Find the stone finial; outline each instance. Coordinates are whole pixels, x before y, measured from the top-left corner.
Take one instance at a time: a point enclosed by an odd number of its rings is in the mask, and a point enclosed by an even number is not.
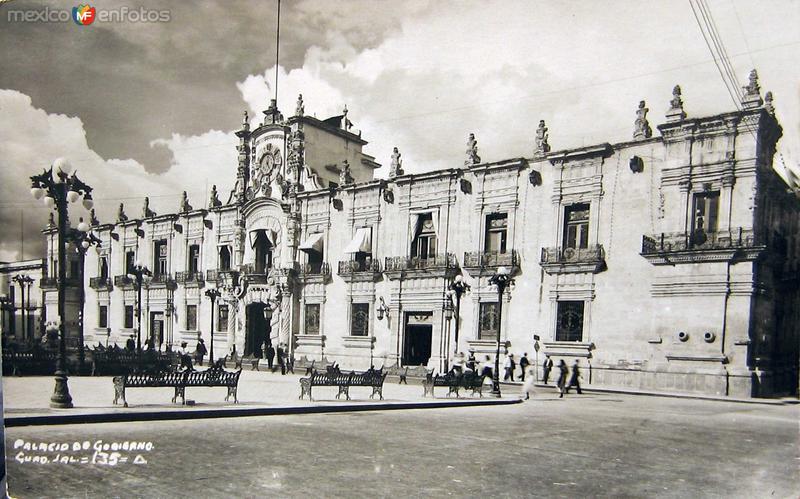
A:
[[[633,136],[634,139],[639,139],[650,138],[652,135],[652,130],[646,117],[649,110],[646,106],[645,100],[639,102],[639,106],[636,112],[635,128]]]
[[[345,104],[342,112],[343,114],[341,122],[341,128],[345,130],[350,130],[353,126],[352,122],[348,119],[348,114],[349,110],[347,108],[346,104]]]
[[[48,228],[54,228],[56,225],[54,217],[54,214],[51,210],[49,214],[48,224]]]
[[[675,85],[672,93],[673,97],[670,103],[670,108],[666,114],[667,122],[675,122],[682,121],[687,116],[683,108],[683,102],[681,96],[681,89],[679,85]]]
[[[188,198],[187,191],[183,191],[180,204],[179,211],[180,213],[184,213],[189,212],[193,210],[193,208],[189,203]]]
[[[249,115],[247,110],[246,109],[243,113],[243,118],[241,130],[249,130]]]
[[[295,115],[298,116],[303,116],[304,114],[304,105],[303,98],[302,94],[299,94],[298,96]]]
[[[481,163],[481,159],[478,155],[477,141],[475,137],[474,133],[470,133],[468,137],[466,153],[465,166],[469,166]]]
[[[118,222],[123,222],[128,220],[128,216],[125,214],[124,209],[124,204],[120,203],[118,210],[117,217]]]
[[[773,103],[773,95],[771,91],[768,91],[765,96],[764,103],[764,108],[770,115],[774,115],[775,111]]]
[[[152,210],[149,207],[149,197],[145,197],[143,206],[142,215],[143,218],[148,218],[155,217],[156,213]]]
[[[340,176],[340,185],[347,185],[353,183],[353,179],[351,175],[349,162],[346,160],[344,160],[341,167]]]
[[[218,196],[216,185],[212,185],[212,187],[209,202],[209,208],[212,208],[217,207],[221,205],[221,202]]]
[[[393,152],[391,156],[391,161],[389,174],[389,178],[394,178],[399,175],[403,175],[402,163],[401,154],[397,147],[393,147]]]
[[[93,207],[90,211],[90,225],[93,226],[98,226],[100,223],[96,216],[96,213],[94,208]]]
[[[749,75],[749,81],[748,85],[743,87],[743,93],[741,102],[744,109],[754,109],[759,107],[764,103],[760,95],[760,87],[758,81],[758,76],[757,72],[754,68]]]
[[[545,120],[540,120],[539,124],[537,128],[535,140],[536,146],[534,153],[534,157],[542,157],[549,153],[551,148],[548,142],[549,135],[548,134],[548,128],[546,127]]]
[[[278,108],[276,99],[271,99],[268,109],[264,110],[263,113],[265,116],[264,120],[264,124],[277,124],[283,122],[284,117],[280,112]]]

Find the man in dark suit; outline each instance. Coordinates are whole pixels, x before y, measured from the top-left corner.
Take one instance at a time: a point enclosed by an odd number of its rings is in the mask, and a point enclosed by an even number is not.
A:
[[[282,344],[279,344],[277,351],[277,359],[281,370],[281,374],[284,375],[286,374],[285,352]]]

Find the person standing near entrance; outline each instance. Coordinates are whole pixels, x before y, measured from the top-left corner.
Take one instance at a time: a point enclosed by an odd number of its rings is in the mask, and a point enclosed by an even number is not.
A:
[[[191,357],[187,348],[188,344],[186,341],[182,341],[178,353],[180,361],[180,368],[191,371],[193,368],[192,364]]]
[[[520,380],[523,382],[525,381],[526,372],[528,367],[530,364],[529,359],[528,361],[527,353],[524,353],[521,359],[520,359],[519,363],[521,370]]]
[[[514,381],[514,370],[516,366],[515,362],[513,358],[513,354],[509,353],[506,358],[504,362],[504,366],[505,372],[504,377],[504,381]]]
[[[285,356],[285,352],[283,346],[283,344],[279,344],[277,351],[277,359],[281,370],[281,374],[284,375],[286,374]]]
[[[266,352],[266,356],[268,364],[268,367],[271,372],[274,372],[273,362],[276,354],[275,350],[271,343],[270,342],[267,346]]]
[[[201,337],[198,341],[195,351],[195,360],[199,366],[203,366],[203,359],[207,352],[204,341]],[[210,361],[213,362],[213,359]]]
[[[581,378],[579,367],[579,361],[580,360],[576,359],[572,367],[572,371],[569,383],[566,388],[564,392],[568,393],[570,388],[574,386],[578,394],[582,394],[581,387],[580,388],[579,378]]]
[[[560,393],[559,398],[563,398],[565,392],[565,388],[567,377],[569,371],[567,365],[563,359],[561,359],[558,366],[559,370],[559,376],[557,381],[557,385]]]
[[[126,349],[130,351],[134,351],[136,348],[136,343],[134,339],[134,335],[130,335],[126,342]]]
[[[548,383],[550,373],[553,367],[553,362],[549,355],[547,355],[543,365],[543,383],[546,384]]]

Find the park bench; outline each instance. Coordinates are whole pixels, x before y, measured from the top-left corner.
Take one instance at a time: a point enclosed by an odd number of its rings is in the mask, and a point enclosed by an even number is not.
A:
[[[181,397],[183,406],[185,402],[185,388],[190,387],[225,387],[229,390],[224,400],[228,401],[231,395],[234,399],[234,403],[238,403],[237,391],[241,369],[233,372],[214,367],[201,371],[188,370],[184,371],[172,371],[137,373],[131,373],[113,378],[115,393],[113,404],[116,405],[121,397],[124,407],[128,407],[125,395],[126,388],[160,388],[169,387],[174,388],[174,395],[171,402],[176,403],[177,398]]]
[[[338,388],[337,399],[343,394],[350,400],[349,391],[350,387],[356,386],[372,387],[371,399],[377,394],[383,401],[382,390],[386,375],[382,368],[377,370],[372,369],[364,372],[343,372],[334,368],[329,368],[324,372],[312,371],[309,376],[300,379],[301,389],[301,394],[299,398],[303,399],[305,395],[308,395],[309,400],[313,400],[312,395],[312,387],[317,386],[333,386]]]
[[[427,375],[425,380],[422,382],[424,391],[423,396],[432,395],[430,396],[435,397],[434,390],[435,387],[448,387],[447,397],[454,393],[456,397],[460,397],[459,391],[462,389],[471,390],[471,395],[479,394],[482,398],[482,392],[485,376],[471,371],[461,374],[451,371],[445,374],[433,376],[432,372]]]
[[[311,374],[316,371],[326,370],[335,364],[324,357],[319,361],[315,359],[310,361],[304,356],[295,362],[295,367],[301,368],[305,368],[305,375],[307,376]]]
[[[4,351],[2,356],[3,368],[3,373],[7,375],[35,374],[46,375],[52,374],[55,370],[56,358],[56,352],[38,349],[30,351]]]
[[[169,370],[177,366],[178,357],[172,352],[160,352],[145,350],[139,355],[134,351],[130,351],[112,348],[103,350],[91,350],[92,362],[92,376],[99,375],[118,375],[133,372],[156,372]]]

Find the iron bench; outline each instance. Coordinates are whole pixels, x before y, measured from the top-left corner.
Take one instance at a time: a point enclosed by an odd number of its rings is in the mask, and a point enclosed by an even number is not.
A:
[[[348,373],[330,369],[323,373],[314,371],[307,377],[300,379],[301,389],[300,400],[307,394],[309,399],[313,401],[312,394],[312,387],[317,386],[333,386],[338,387],[337,400],[343,393],[349,401],[350,400],[349,391],[350,387],[355,386],[372,387],[372,392],[370,396],[371,400],[376,394],[383,400],[382,391],[383,386],[386,376],[382,369],[359,372],[352,371]]]
[[[51,374],[55,371],[56,357],[56,353],[51,351],[43,350],[33,350],[35,351],[16,352],[12,351],[4,352],[2,358],[4,374],[19,375],[22,373],[47,375]]]
[[[459,390],[463,389],[471,390],[471,395],[478,393],[482,398],[482,392],[485,376],[470,371],[463,374],[458,374],[452,371],[442,375],[433,376],[431,372],[422,383],[424,391],[423,396],[428,396],[435,397],[434,390],[435,387],[448,387],[447,397],[454,393],[460,398]]]
[[[126,388],[160,388],[169,387],[174,388],[174,395],[171,402],[176,403],[177,398],[181,396],[183,406],[186,402],[185,397],[185,387],[225,387],[229,390],[224,400],[228,401],[230,397],[234,396],[234,403],[238,403],[237,392],[241,369],[233,372],[215,368],[210,368],[203,371],[175,371],[140,373],[133,373],[114,377],[113,382],[115,393],[113,404],[117,405],[119,399],[122,399],[124,407],[128,407],[125,395]]]
[[[173,352],[157,352],[145,350],[139,355],[135,352],[111,349],[101,351],[91,351],[92,361],[92,371],[91,375],[126,374],[130,372],[157,372],[169,370],[177,366],[178,357]]]

